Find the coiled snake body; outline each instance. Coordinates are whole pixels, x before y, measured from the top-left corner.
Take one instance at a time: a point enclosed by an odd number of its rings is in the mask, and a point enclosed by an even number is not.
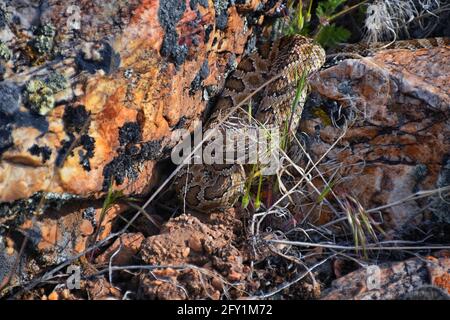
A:
[[[206,125],[205,130],[215,128],[221,132],[225,130],[224,120],[228,126],[241,127],[243,121],[249,117],[245,111],[250,107],[248,101],[242,102],[258,88],[268,82],[267,86],[251,99],[251,105],[252,115],[257,122],[266,126],[270,125],[284,128],[289,121],[291,133],[296,131],[299,122],[307,92],[307,86],[303,86],[300,93],[296,92],[298,77],[305,77],[321,68],[325,61],[325,51],[311,39],[298,35],[281,38],[272,45],[261,45],[256,52],[248,56],[241,61],[232,75],[227,78],[224,89],[217,103],[216,108]],[[245,171],[241,164],[193,164],[184,166],[175,178],[174,187],[180,199],[189,207],[202,212],[209,212],[213,210],[222,210],[232,207],[242,194],[246,176]],[[224,119],[231,109],[242,104],[230,118]],[[297,93],[298,105],[291,114],[292,103]],[[206,141],[204,146],[211,142]]]

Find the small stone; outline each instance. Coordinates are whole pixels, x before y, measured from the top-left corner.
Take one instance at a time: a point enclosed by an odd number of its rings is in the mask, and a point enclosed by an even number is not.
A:
[[[90,221],[85,219],[83,219],[80,225],[80,231],[82,235],[86,236],[90,235],[94,233],[94,229]]]
[[[69,289],[65,289],[61,292],[61,296],[64,300],[68,300],[70,297],[70,291]]]
[[[221,296],[221,292],[219,291],[215,291],[211,296],[212,300],[219,300]]]
[[[227,278],[231,281],[237,281],[241,280],[241,274],[233,270],[228,274]]]
[[[216,289],[220,291],[224,290],[223,289],[223,282],[220,278],[216,277],[214,277],[211,281],[212,286]]]
[[[187,247],[183,250],[182,255],[185,259],[189,254],[190,252],[190,249],[191,248]]]
[[[54,291],[48,296],[48,300],[59,300],[59,294],[55,291]]]
[[[189,246],[194,252],[201,253],[203,250],[203,248],[201,240],[195,235],[190,239],[189,240]]]
[[[13,247],[7,247],[5,251],[7,252],[5,253],[11,256],[14,255],[15,251]]]

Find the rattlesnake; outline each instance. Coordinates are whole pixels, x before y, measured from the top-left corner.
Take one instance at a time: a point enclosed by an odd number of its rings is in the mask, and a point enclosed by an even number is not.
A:
[[[227,126],[241,127],[242,121],[248,117],[245,111],[249,108],[249,103],[241,103],[251,94],[265,83],[270,82],[257,96],[253,97],[251,106],[253,117],[260,123],[284,128],[287,122],[292,118],[290,122],[290,131],[295,132],[299,121],[307,91],[307,86],[303,86],[298,99],[298,106],[291,117],[291,106],[296,94],[297,79],[320,69],[325,61],[325,51],[311,39],[298,35],[281,38],[272,45],[266,44],[261,45],[256,52],[248,56],[241,61],[232,75],[227,78],[223,91],[217,103],[216,108],[206,125],[205,130],[216,128],[220,131],[224,131],[225,127],[222,123],[229,110],[238,105],[243,104],[227,121]],[[197,164],[187,165],[175,176],[174,187],[179,197],[187,206],[202,212],[208,212],[214,210],[223,210],[233,206],[236,201],[243,193],[243,188],[246,177],[245,171],[241,164]],[[206,141],[204,145],[208,145],[211,141]]]
[[[228,127],[241,127],[249,115],[245,112],[249,106],[248,101],[242,102],[265,83],[271,82],[252,99],[251,110],[253,116],[258,122],[283,128],[289,123],[290,135],[295,134],[303,108],[307,93],[307,85],[299,93],[297,106],[291,117],[291,108],[296,92],[298,75],[307,76],[321,68],[325,62],[325,50],[311,39],[298,35],[282,37],[272,45],[266,44],[259,46],[257,51],[242,60],[235,71],[226,80],[224,90],[217,103],[216,108],[206,125],[206,129],[216,128],[220,131],[227,129],[222,123],[227,120]],[[215,210],[222,210],[232,207],[243,192],[246,177],[246,173],[242,165],[236,164],[195,164],[185,165],[175,177],[174,186],[178,196],[185,205],[200,212],[209,212]],[[427,48],[447,45],[449,38],[424,39],[400,41],[388,44],[379,44],[375,46],[359,45],[353,45],[340,48],[340,52],[361,53],[365,55],[374,53],[383,49],[408,49]],[[224,119],[230,109],[242,104],[229,119]],[[212,142],[207,140],[203,145],[207,145]]]

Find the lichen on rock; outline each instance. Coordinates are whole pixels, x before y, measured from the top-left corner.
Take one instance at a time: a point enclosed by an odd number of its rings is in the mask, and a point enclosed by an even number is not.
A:
[[[31,44],[34,49],[38,54],[43,55],[50,53],[53,48],[54,44],[54,38],[56,34],[56,29],[51,23],[47,23],[41,26],[36,29],[35,36],[31,42]]]
[[[7,61],[11,59],[12,55],[12,51],[10,50],[6,44],[1,41],[0,42],[0,60],[2,60],[2,59]]]
[[[55,103],[54,94],[53,90],[42,80],[32,80],[26,84],[26,96],[27,104],[30,110],[42,116],[44,116],[48,113],[53,109]]]

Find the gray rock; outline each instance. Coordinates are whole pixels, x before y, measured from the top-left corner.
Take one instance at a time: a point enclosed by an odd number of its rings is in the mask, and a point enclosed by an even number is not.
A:
[[[7,115],[12,115],[18,111],[19,107],[20,95],[20,91],[18,87],[14,83],[8,82],[0,82],[0,113]]]

